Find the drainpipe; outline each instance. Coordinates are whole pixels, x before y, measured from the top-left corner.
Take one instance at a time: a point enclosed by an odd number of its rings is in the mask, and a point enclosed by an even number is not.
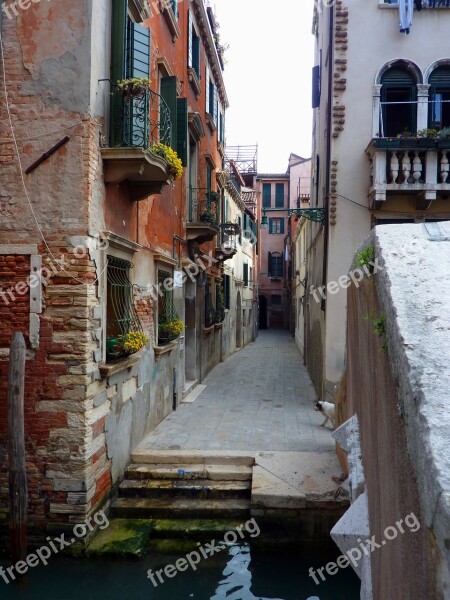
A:
[[[324,204],[325,215],[324,236],[323,271],[322,282],[322,286],[326,286],[327,282],[328,259],[329,237],[329,202],[330,186],[331,164],[332,122],[332,108],[333,96],[332,92],[333,84],[333,67],[332,69],[333,60],[334,6],[329,7],[330,14],[329,31],[328,67],[328,96],[327,100],[328,104],[327,125],[327,141],[326,172],[325,174],[326,182]],[[321,310],[326,311],[326,298],[321,299]]]

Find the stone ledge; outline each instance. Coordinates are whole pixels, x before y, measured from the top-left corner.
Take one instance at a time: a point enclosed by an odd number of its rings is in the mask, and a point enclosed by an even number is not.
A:
[[[177,347],[177,343],[173,342],[166,345],[153,347],[154,352],[155,354],[155,358],[159,358],[162,355],[168,353],[172,351]]]
[[[215,324],[214,327],[215,329],[219,330],[223,328],[224,326],[224,324],[222,323],[217,323],[219,324]]]
[[[142,357],[142,353],[137,353],[125,358],[110,363],[106,363],[99,366],[99,370],[102,377],[109,377],[117,373],[127,369],[131,369]]]
[[[214,330],[214,325],[210,326],[212,327],[203,327],[203,336],[205,337],[211,334]]]

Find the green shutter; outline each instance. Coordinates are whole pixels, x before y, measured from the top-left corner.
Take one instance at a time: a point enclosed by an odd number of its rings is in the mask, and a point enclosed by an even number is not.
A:
[[[193,65],[193,24],[192,15],[190,11],[188,13],[188,67],[192,67]]]
[[[273,218],[269,218],[269,233],[272,234],[274,233],[273,227],[274,223],[274,219]]]
[[[113,0],[112,5],[111,45],[111,79],[114,84],[118,81],[125,78],[126,34],[127,10],[127,0]]]
[[[276,183],[275,198],[275,206],[278,208],[283,208],[284,206],[284,191],[285,187],[284,183]]]
[[[270,251],[268,253],[268,277],[271,277],[272,265],[272,255]]]
[[[174,76],[170,77],[165,77],[161,79],[161,95],[167,106],[170,112],[170,117],[172,126],[170,142],[166,141],[165,143],[171,146],[176,152],[177,148],[177,113],[178,109],[177,102],[177,78]]]
[[[283,234],[284,234],[284,228],[285,220],[286,219],[282,218],[280,220],[280,233]]]
[[[271,184],[269,183],[263,183],[263,207],[268,208],[272,207],[271,206]]]
[[[213,96],[212,101],[213,99],[213,104],[212,108],[213,112],[212,114],[215,125],[216,125],[216,129],[218,129],[218,94],[217,89],[215,85],[213,85]]]
[[[176,146],[177,153],[182,162],[183,167],[187,167],[187,159],[188,145],[187,141],[188,137],[188,107],[187,98],[177,98],[177,123],[176,134],[177,148]]]
[[[206,66],[205,87],[205,91],[206,103],[205,101],[206,107],[206,113],[210,113],[210,81],[209,68],[210,67]]]
[[[150,74],[150,30],[142,25],[135,23],[128,19],[127,52],[127,78],[149,78]]]
[[[243,274],[244,286],[248,286],[249,279],[248,278],[248,265],[249,264],[245,263],[243,265]]]

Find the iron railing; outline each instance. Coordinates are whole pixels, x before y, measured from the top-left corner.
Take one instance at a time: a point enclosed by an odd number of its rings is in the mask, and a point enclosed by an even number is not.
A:
[[[111,111],[109,143],[110,147],[137,147],[148,148],[154,143],[160,142],[170,146],[172,142],[173,130],[170,109],[162,96],[150,89],[142,89],[130,95],[125,92],[121,92],[116,85],[111,82]]]
[[[450,0],[422,0],[422,7],[427,8],[450,8]],[[384,4],[398,5],[398,0],[384,0]]]
[[[197,188],[189,187],[189,220],[191,223],[195,223],[199,222],[208,223],[215,226],[219,226],[219,196],[217,192],[210,191],[205,188]]]
[[[217,237],[217,242],[216,246],[220,249],[224,256],[229,255],[234,255],[237,250],[237,236],[241,231],[239,225],[234,223],[221,223],[220,226],[220,231]]]

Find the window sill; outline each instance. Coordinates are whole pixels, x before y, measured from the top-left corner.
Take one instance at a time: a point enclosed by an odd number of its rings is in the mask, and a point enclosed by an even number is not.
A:
[[[106,378],[111,376],[117,373],[125,370],[129,370],[137,363],[138,363],[142,356],[142,352],[140,352],[130,356],[113,361],[109,363],[105,363],[99,366],[99,370],[102,377]]]
[[[197,73],[194,68],[190,67],[188,67],[188,74],[189,82],[191,86],[195,93],[197,99],[200,95],[201,91],[200,85],[200,81]]]
[[[177,343],[173,342],[170,343],[162,346],[157,346],[153,347],[154,352],[155,354],[155,358],[157,359],[161,356],[167,353],[171,352],[177,347]]]

